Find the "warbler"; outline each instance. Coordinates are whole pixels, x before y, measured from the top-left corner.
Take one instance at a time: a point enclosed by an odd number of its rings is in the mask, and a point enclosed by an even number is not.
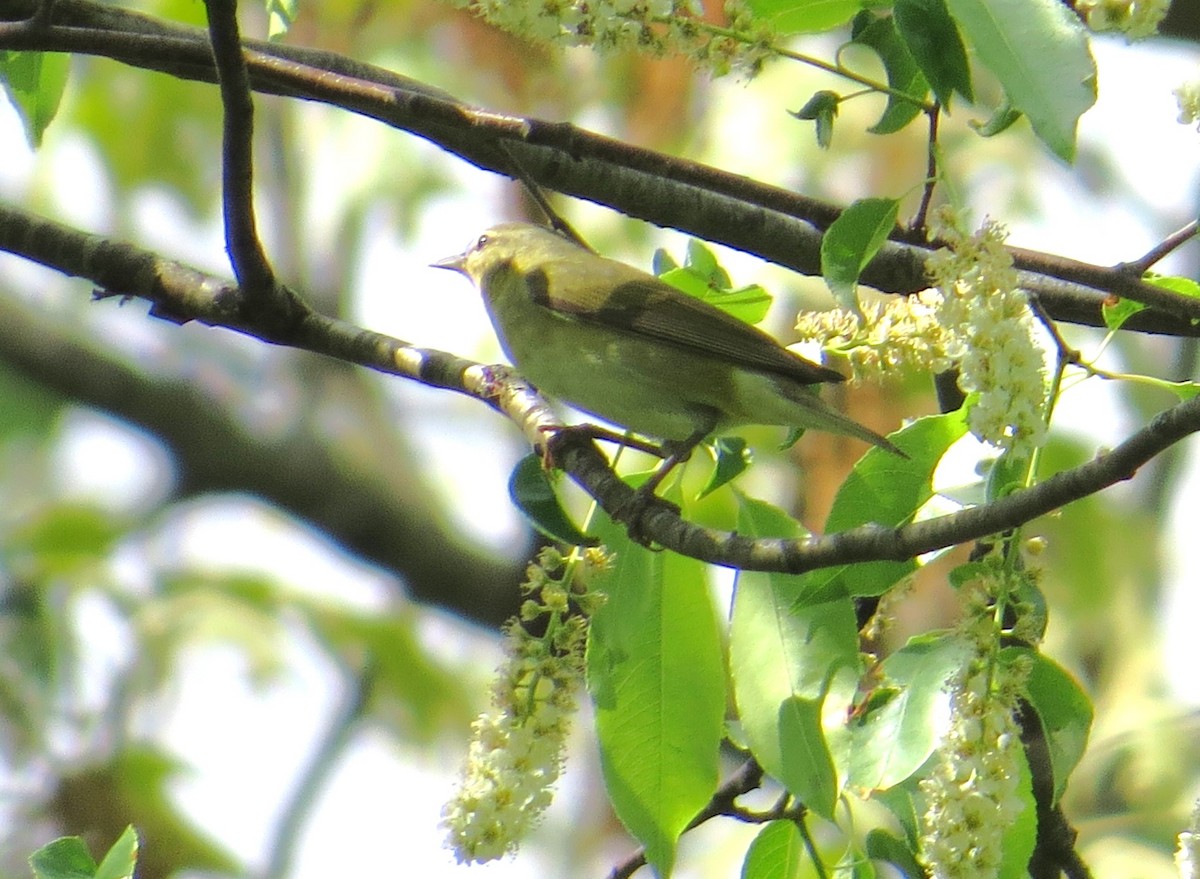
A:
[[[505,223],[482,232],[464,252],[432,264],[464,274],[478,286],[504,352],[520,373],[543,393],[642,436],[661,440],[672,453],[687,452],[706,437],[751,424],[812,428],[853,437],[902,455],[888,439],[832,409],[815,394],[813,385],[844,381],[843,375],[789,351],[767,333],[636,268],[595,254],[553,230],[531,224]]]

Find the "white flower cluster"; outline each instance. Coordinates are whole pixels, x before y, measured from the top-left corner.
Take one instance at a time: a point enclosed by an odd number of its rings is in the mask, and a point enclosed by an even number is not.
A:
[[[1006,234],[1001,225],[989,222],[973,237],[950,228],[946,233],[950,246],[927,259],[927,266],[937,288],[894,300],[885,306],[865,306],[860,316],[843,308],[800,316],[796,328],[804,341],[818,341],[824,348],[847,356],[857,378],[880,379],[894,372],[919,369],[941,372],[955,365],[959,370],[959,385],[965,392],[979,394],[969,413],[970,430],[980,439],[1001,448],[1040,446],[1045,440],[1046,377],[1044,355],[1035,338],[1032,313],[1025,293],[1019,288],[1011,258],[1003,246]]]
[[[1022,745],[1015,714],[1023,681],[1022,670],[995,662],[996,642],[989,608],[981,606],[967,634],[974,643],[975,655],[951,681],[951,727],[935,755],[932,773],[919,783],[925,802],[918,857],[932,879],[996,879],[1002,866],[1004,834],[1025,806],[1018,791]]]
[[[522,619],[550,616],[545,637],[533,638],[519,620],[511,620],[506,629],[508,660],[501,669],[493,690],[493,710],[480,716],[472,726],[473,736],[460,788],[443,812],[443,826],[448,830],[447,843],[460,863],[487,862],[515,852],[520,842],[537,823],[552,800],[552,788],[561,773],[566,736],[576,705],[575,694],[583,679],[588,616],[603,598],[579,585],[590,571],[602,569],[610,562],[601,549],[587,549],[579,559],[566,559],[549,547],[529,569],[524,589],[531,596],[522,607]],[[569,613],[569,601],[574,600],[579,610]]]
[[[728,30],[708,27],[702,18],[704,10],[700,0],[450,0],[455,6],[467,9],[497,27],[531,40],[567,46],[590,46],[602,52],[636,50],[660,56],[670,53],[683,54],[721,76],[735,68],[752,75],[757,72],[769,51],[769,40],[738,0],[726,2],[726,13],[730,23]],[[744,34],[736,39],[731,33]]]
[[[1179,109],[1178,123],[1185,124],[1200,123],[1200,80],[1198,79],[1182,84],[1173,91],[1177,101]],[[1200,124],[1196,126],[1200,131]]]
[[[885,304],[873,303],[862,308],[862,317],[848,310],[836,309],[799,315],[796,327],[803,341],[816,340],[827,350],[838,352],[848,358],[856,378],[881,380],[891,375],[921,369],[941,372],[953,366],[949,353],[952,337],[937,320],[942,298],[936,291],[927,290],[913,296],[893,298]]]
[[[1175,862],[1180,879],[1200,879],[1200,799],[1194,806],[1188,830],[1181,832],[1178,837],[1175,858]]]
[[[979,395],[969,414],[970,429],[979,439],[1005,449],[1043,445],[1046,434],[1046,384],[1044,355],[1034,336],[1033,318],[1026,295],[1017,285],[1017,275],[1004,245],[1007,233],[1001,225],[988,220],[975,236],[967,236],[951,227],[945,232],[950,246],[930,256],[926,265],[942,296],[937,320],[953,337],[946,354],[958,364],[960,388]]]
[[[1112,30],[1123,32],[1129,41],[1144,39],[1157,33],[1158,26],[1170,8],[1171,0],[1078,0],[1075,4],[1076,11],[1083,16],[1089,28],[1097,32]]]

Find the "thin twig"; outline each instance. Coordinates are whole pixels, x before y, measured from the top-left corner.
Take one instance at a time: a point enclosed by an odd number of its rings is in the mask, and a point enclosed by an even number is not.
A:
[[[935,104],[927,113],[929,125],[926,177],[921,199],[918,209],[909,226],[909,230],[925,238],[927,228],[928,216],[938,178],[937,144],[940,115],[940,104]]]
[[[1140,258],[1131,262],[1118,264],[1117,268],[1139,278],[1154,265],[1170,253],[1189,240],[1195,237],[1200,229],[1200,221],[1193,220],[1180,229],[1170,235]]]

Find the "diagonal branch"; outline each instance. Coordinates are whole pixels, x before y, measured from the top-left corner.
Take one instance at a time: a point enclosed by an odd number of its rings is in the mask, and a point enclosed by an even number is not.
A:
[[[557,424],[552,414],[523,382],[512,380],[508,371],[489,368],[443,352],[417,348],[402,341],[311,312],[287,337],[261,335],[240,304],[245,295],[239,288],[134,247],[86,234],[15,209],[0,208],[0,247],[69,274],[83,276],[102,284],[115,277],[123,280],[118,292],[151,300],[154,313],[230,328],[265,340],[323,354],[472,396],[507,414],[536,448]],[[1141,466],[1178,441],[1200,429],[1200,397],[1163,412],[1115,448],[1092,461],[986,505],[900,527],[865,526],[838,533],[795,540],[754,539],[689,523],[665,505],[649,507],[632,526],[661,546],[706,562],[743,569],[794,573],[863,561],[902,560],[1013,528],[1133,476]],[[556,461],[611,514],[639,507],[630,503],[634,491],[618,477],[594,442],[566,442],[556,453]]]
[[[820,232],[840,214],[840,207],[698,163],[640,148],[563,123],[555,123],[471,107],[436,88],[331,53],[244,40],[246,65],[252,89],[319,101],[364,115],[417,135],[483,169],[509,175],[509,150],[541,186],[612,207],[634,217],[729,245],[808,275],[820,274]],[[0,48],[74,52],[104,56],[189,79],[216,81],[211,52],[205,34],[85,0],[58,0],[52,27],[0,25]],[[1019,267],[1026,270],[1025,284],[1054,318],[1103,326],[1101,310],[1107,292],[1154,306],[1127,322],[1126,329],[1189,335],[1199,334],[1200,302],[1150,285],[1117,267],[1100,267],[1029,250],[1013,250]],[[899,230],[863,272],[861,282],[886,292],[906,294],[926,287],[924,263],[931,246]],[[0,0],[0,18],[22,19],[32,11],[32,0]]]

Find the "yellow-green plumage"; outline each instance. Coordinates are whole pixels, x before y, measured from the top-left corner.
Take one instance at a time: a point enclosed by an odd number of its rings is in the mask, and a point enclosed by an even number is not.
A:
[[[584,411],[646,436],[683,444],[746,424],[812,428],[855,437],[894,451],[895,447],[876,433],[829,408],[810,388],[816,383],[841,381],[843,376],[786,350],[767,334],[631,266],[596,255],[551,230],[528,224],[510,223],[487,230],[465,253],[434,264],[466,274],[479,288],[503,348],[518,370],[537,388]]]

